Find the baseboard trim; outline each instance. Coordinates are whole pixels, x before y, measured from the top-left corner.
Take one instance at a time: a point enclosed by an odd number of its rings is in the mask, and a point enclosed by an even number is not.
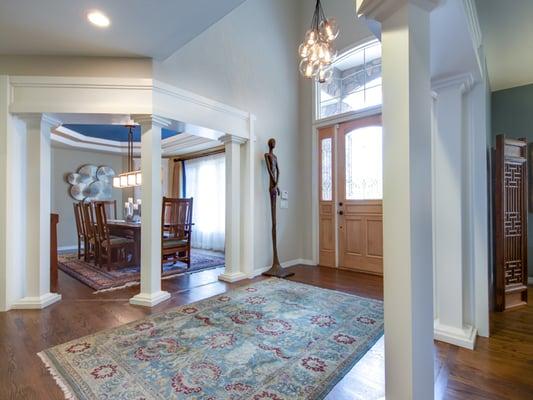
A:
[[[474,350],[477,336],[477,329],[473,327],[468,325],[461,329],[443,325],[438,321],[440,320],[435,320],[434,325],[434,339],[448,343],[454,345],[472,350]]]
[[[74,245],[70,246],[64,246],[58,247],[58,252],[76,251],[77,251],[78,248],[77,245]],[[83,251],[83,247],[82,245],[82,249]]]
[[[141,306],[146,307],[153,307],[167,300],[171,297],[170,293],[165,291],[160,291],[155,293],[140,293],[134,297],[130,298],[129,303],[133,305]]]
[[[15,302],[11,305],[11,309],[43,309],[61,300],[62,296],[56,293],[47,293],[39,297],[25,297]]]
[[[311,260],[300,258],[296,259],[287,261],[281,263],[281,268],[286,268],[291,267],[297,265],[303,265],[316,266],[316,263],[315,263]],[[249,276],[249,278],[253,278],[260,275],[271,268],[271,266],[267,266],[253,271]]]
[[[239,271],[240,272],[231,273],[227,273],[225,272],[218,276],[218,279],[225,282],[232,283],[242,280],[249,278],[247,277],[249,276],[244,273]]]

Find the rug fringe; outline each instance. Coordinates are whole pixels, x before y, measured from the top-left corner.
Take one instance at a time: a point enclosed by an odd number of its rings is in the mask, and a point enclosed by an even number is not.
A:
[[[64,381],[56,369],[52,364],[48,358],[43,352],[36,353],[44,364],[45,367],[62,391],[64,395],[66,400],[77,400],[77,398]]]

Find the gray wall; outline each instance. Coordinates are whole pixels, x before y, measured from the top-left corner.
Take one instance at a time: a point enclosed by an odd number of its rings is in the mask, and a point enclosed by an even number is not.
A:
[[[275,0],[248,0],[220,21],[201,34],[164,62],[154,64],[154,78],[253,113],[257,116],[256,133],[257,138],[255,160],[255,252],[254,267],[258,269],[269,265],[272,261],[270,246],[270,218],[268,190],[268,179],[262,155],[268,150],[267,142],[270,137],[276,138],[278,144],[276,150],[281,171],[280,188],[290,191],[289,209],[280,209],[278,215],[278,234],[279,252],[281,261],[293,260],[302,257],[302,234],[305,230],[305,217],[301,212],[303,204],[311,201],[303,194],[303,187],[307,182],[302,182],[299,161],[301,153],[307,150],[301,148],[299,141],[298,63],[297,54],[299,36],[299,1]]]
[[[52,153],[51,168],[52,172],[51,181],[51,205],[52,213],[59,213],[58,238],[58,247],[77,246],[76,227],[73,212],[73,204],[75,201],[69,194],[70,185],[66,181],[66,175],[71,172],[75,172],[81,166],[85,164],[104,165],[111,166],[119,174],[123,167],[123,157],[119,155],[108,154],[74,149],[56,148],[52,147]],[[120,189],[113,189],[113,199],[117,200],[117,211],[120,217],[122,209],[123,194]]]
[[[533,84],[492,92],[491,104],[492,143],[495,144],[495,137],[499,134],[504,134],[510,138],[527,138],[529,143],[533,143]],[[530,213],[528,219],[528,268],[529,276],[533,278],[533,214]]]

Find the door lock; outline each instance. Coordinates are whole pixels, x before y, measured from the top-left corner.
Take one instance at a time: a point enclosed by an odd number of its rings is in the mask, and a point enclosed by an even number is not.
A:
[[[338,214],[342,216],[344,214],[342,210],[338,211]]]
[[[339,202],[338,204],[341,208],[343,206],[343,202]]]

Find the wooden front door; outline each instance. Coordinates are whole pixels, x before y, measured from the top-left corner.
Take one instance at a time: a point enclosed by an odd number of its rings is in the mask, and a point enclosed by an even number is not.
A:
[[[381,116],[374,116],[341,124],[338,129],[338,209],[339,267],[348,269],[377,274],[383,274],[383,241],[382,218],[382,139]]]
[[[321,128],[318,135],[319,185],[319,264],[323,266],[336,267],[376,274],[383,274],[382,193],[382,141],[381,116],[373,116],[341,124],[336,127]]]

